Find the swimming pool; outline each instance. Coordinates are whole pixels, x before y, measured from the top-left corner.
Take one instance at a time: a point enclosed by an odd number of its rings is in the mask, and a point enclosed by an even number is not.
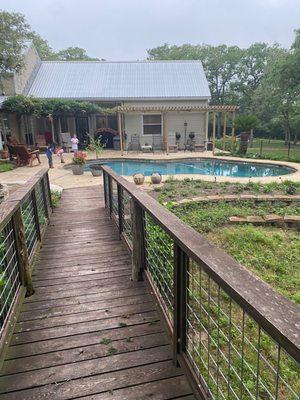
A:
[[[136,173],[142,173],[146,176],[150,176],[154,172],[158,172],[163,175],[171,175],[186,174],[191,175],[195,174],[232,177],[268,177],[285,175],[295,172],[294,168],[272,164],[265,164],[246,162],[237,162],[224,160],[208,159],[203,159],[199,160],[183,160],[169,161],[135,160],[118,160],[100,163],[108,166],[119,175],[123,175],[130,176]]]

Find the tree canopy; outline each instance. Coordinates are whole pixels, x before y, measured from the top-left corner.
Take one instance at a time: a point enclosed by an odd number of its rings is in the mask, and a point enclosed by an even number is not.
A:
[[[283,131],[286,141],[290,141],[292,133],[295,142],[300,128],[299,104],[300,100],[300,28],[296,32],[295,41],[289,50],[282,48],[278,44],[270,45],[263,43],[253,43],[250,47],[243,49],[236,46],[229,46],[225,45],[213,46],[205,44],[192,45],[187,43],[180,46],[166,44],[148,50],[148,59],[153,60],[201,60],[206,74],[211,92],[211,104],[228,104],[232,103],[238,105],[240,114],[256,115],[260,122],[258,128],[263,134],[281,135]]]
[[[9,73],[17,72],[22,68],[24,60],[23,61],[24,56],[23,52],[29,41],[32,41],[36,48],[42,60],[97,60],[99,59],[89,57],[85,49],[77,47],[70,47],[56,52],[50,47],[49,43],[38,34],[32,30],[30,26],[27,22],[23,14],[19,13],[10,13],[6,11],[0,11],[0,78],[5,76]]]

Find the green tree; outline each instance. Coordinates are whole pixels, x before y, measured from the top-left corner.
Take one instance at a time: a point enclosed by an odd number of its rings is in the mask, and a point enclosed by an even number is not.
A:
[[[30,31],[30,27],[27,23],[23,15],[19,13],[11,13],[4,11],[0,11],[0,78],[6,76],[7,74],[19,71],[23,65],[23,57],[22,52],[26,45],[26,40]]]
[[[88,56],[86,50],[82,48],[78,47],[69,47],[60,51],[56,54],[56,58],[59,60],[72,61],[83,60],[96,61],[100,59],[96,58],[93,58]]]

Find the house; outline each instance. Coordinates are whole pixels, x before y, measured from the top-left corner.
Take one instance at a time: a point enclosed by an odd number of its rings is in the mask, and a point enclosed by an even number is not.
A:
[[[169,135],[178,131],[181,136],[179,145],[183,146],[190,132],[196,132],[204,143],[208,137],[208,111],[220,111],[220,106],[214,109],[209,106],[210,92],[201,61],[143,61],[121,62],[91,61],[41,61],[37,52],[31,43],[24,54],[25,65],[20,73],[12,75],[4,85],[4,95],[22,94],[45,99],[59,98],[93,102],[103,107],[117,107],[117,115],[62,116],[52,121],[47,118],[36,118],[32,116],[23,116],[18,123],[14,115],[6,116],[8,128],[29,144],[34,144],[37,135],[53,135],[55,140],[59,141],[61,132],[77,133],[80,143],[84,143],[99,131],[105,139],[108,148],[114,146],[113,136],[120,135],[122,148],[126,149],[131,142],[132,135],[138,135],[141,145],[152,145],[153,137],[157,139],[161,149],[168,150]],[[227,112],[234,112],[235,108],[228,108]]]

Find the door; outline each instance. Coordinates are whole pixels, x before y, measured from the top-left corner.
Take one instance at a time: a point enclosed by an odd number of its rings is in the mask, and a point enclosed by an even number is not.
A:
[[[89,128],[88,117],[76,117],[75,122],[76,120],[76,127],[77,137],[79,141],[79,148],[81,149],[86,147],[88,143],[88,136]]]

